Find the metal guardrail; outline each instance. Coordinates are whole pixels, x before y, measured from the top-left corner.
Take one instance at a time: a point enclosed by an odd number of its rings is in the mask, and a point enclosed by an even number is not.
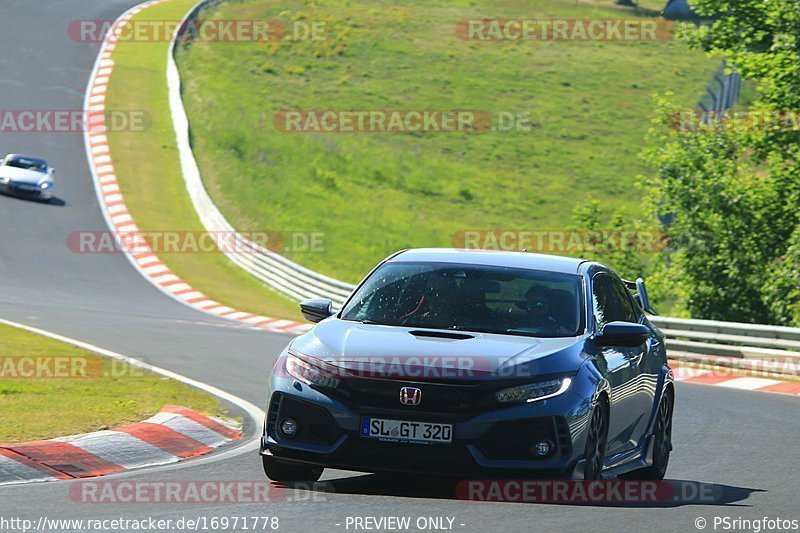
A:
[[[738,100],[743,80],[737,72],[726,73],[727,61],[723,60],[722,64],[717,70],[698,103],[697,107],[703,114],[703,120],[705,124],[714,119],[719,120],[719,116],[725,111],[734,107]],[[711,19],[703,19],[695,13],[687,0],[668,0],[661,14],[668,19],[703,24],[702,20],[709,21]]]
[[[719,120],[723,112],[733,108],[739,98],[742,82],[741,76],[737,72],[726,73],[727,66],[727,62],[723,61],[722,65],[718,69],[708,86],[702,98],[698,103],[698,107],[703,113],[703,119],[706,124],[711,120]]]
[[[800,328],[795,328],[743,323],[663,317],[651,317],[651,321],[660,328],[667,338],[666,344],[670,356],[676,359],[721,366],[789,376],[800,376]]]

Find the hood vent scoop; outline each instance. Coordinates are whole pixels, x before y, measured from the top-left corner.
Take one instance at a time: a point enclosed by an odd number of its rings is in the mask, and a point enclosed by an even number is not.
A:
[[[415,337],[424,337],[457,340],[465,340],[474,338],[474,336],[469,334],[443,331],[429,330],[413,330],[408,332]]]

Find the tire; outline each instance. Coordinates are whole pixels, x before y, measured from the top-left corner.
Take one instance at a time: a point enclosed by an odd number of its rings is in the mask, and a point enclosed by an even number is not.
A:
[[[653,462],[652,466],[640,469],[629,473],[625,475],[625,479],[646,480],[663,480],[666,474],[667,469],[672,448],[672,418],[674,407],[674,394],[672,389],[668,388],[665,392],[660,402],[654,430],[654,441]]]
[[[598,480],[602,479],[602,470],[604,463],[607,444],[608,428],[608,404],[604,397],[601,397],[594,408],[589,426],[584,455],[585,462],[584,479],[589,480]]]
[[[323,467],[312,466],[283,463],[270,456],[262,456],[262,462],[264,471],[267,477],[274,481],[283,482],[316,482],[321,476],[324,469]]]

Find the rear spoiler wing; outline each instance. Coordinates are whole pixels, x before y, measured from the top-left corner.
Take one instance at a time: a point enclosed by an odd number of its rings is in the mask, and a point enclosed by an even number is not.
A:
[[[659,315],[652,307],[647,292],[643,278],[639,277],[635,282],[633,281],[623,279],[622,281],[630,291],[636,291],[634,294],[634,298],[644,311],[652,315]]]

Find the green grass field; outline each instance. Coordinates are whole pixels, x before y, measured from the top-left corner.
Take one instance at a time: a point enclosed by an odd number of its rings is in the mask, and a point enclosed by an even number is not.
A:
[[[106,105],[109,110],[143,110],[152,121],[146,132],[116,131],[108,135],[116,173],[127,204],[139,228],[146,232],[169,231],[202,231],[203,227],[195,212],[187,193],[181,172],[169,108],[166,81],[166,65],[167,43],[132,41],[119,43],[114,53],[115,68],[111,77]],[[160,253],[159,257],[179,276],[211,298],[236,308],[270,316],[302,320],[296,303],[270,289],[232,263],[221,253]],[[196,2],[192,0],[174,0],[149,8],[138,15],[136,19],[160,21],[181,19]]]
[[[215,416],[224,413],[216,399],[206,393],[171,380],[51,339],[16,328],[0,324],[0,442],[9,443],[56,437],[111,428],[127,423],[138,422],[158,412],[166,404],[182,405]]]
[[[238,230],[304,231],[325,233],[324,252],[286,251],[289,257],[320,272],[356,282],[374,263],[396,249],[418,246],[450,246],[458,230],[485,228],[555,230],[570,227],[572,208],[593,195],[606,209],[640,214],[640,192],[633,187],[637,175],[649,171],[638,158],[653,111],[652,93],[671,90],[680,104],[693,108],[718,63],[678,42],[470,42],[457,38],[454,25],[463,18],[618,18],[651,15],[653,11],[632,12],[605,2],[562,0],[472,0],[456,1],[410,0],[401,6],[377,6],[369,0],[272,1],[246,0],[220,4],[203,16],[212,19],[279,19],[288,27],[295,21],[325,21],[325,41],[257,43],[195,43],[181,47],[178,55],[195,152],[205,181],[216,203]],[[498,112],[530,112],[530,131],[466,133],[285,133],[273,125],[274,112],[284,109],[345,110],[398,109],[479,109],[494,117]],[[648,8],[662,7],[663,2],[646,2]]]

